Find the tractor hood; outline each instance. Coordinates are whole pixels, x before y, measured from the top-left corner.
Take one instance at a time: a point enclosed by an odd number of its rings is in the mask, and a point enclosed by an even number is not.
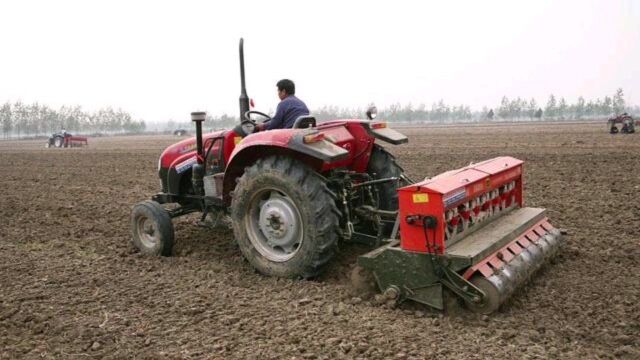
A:
[[[167,147],[161,154],[159,163],[159,167],[166,168],[170,167],[174,160],[183,155],[192,152],[196,152],[196,137],[195,136],[183,140]],[[211,138],[221,137],[225,135],[229,130],[220,130],[203,135],[203,142]]]

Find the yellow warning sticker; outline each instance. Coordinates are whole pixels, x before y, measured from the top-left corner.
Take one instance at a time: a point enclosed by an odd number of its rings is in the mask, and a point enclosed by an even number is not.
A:
[[[237,145],[242,141],[242,137],[234,137],[234,144]]]
[[[415,193],[417,194],[413,194],[413,203],[428,203],[429,201],[429,199],[428,194],[422,193]]]

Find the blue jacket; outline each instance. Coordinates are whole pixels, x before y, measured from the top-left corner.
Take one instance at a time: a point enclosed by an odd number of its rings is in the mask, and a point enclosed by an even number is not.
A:
[[[293,95],[289,95],[278,104],[275,115],[271,119],[270,121],[266,123],[265,129],[267,130],[288,128],[292,128],[295,121],[299,116],[305,115],[309,115],[309,111],[305,103]]]

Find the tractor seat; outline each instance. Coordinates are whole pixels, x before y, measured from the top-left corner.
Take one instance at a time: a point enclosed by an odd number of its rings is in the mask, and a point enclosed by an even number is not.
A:
[[[316,125],[316,120],[314,116],[308,115],[304,115],[300,116],[295,120],[292,128],[296,129],[303,128],[308,128],[315,127]]]

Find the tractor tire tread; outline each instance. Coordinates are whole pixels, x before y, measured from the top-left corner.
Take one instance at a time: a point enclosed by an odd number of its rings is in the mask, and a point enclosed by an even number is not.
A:
[[[367,171],[370,174],[375,173],[377,178],[399,177],[404,173],[404,169],[400,166],[397,163],[394,156],[382,147],[377,144],[373,147]],[[394,186],[379,186],[378,189],[380,193],[380,208],[387,210],[397,210],[398,206],[398,194]]]
[[[333,257],[336,250],[339,236],[339,212],[335,204],[335,195],[327,187],[323,177],[303,163],[291,158],[279,156],[271,156],[257,160],[252,166],[247,167],[244,174],[239,178],[234,193],[239,195],[232,197],[231,213],[234,220],[234,232],[245,258],[260,272],[266,275],[295,278],[313,278],[318,276]],[[304,220],[306,214],[308,215],[306,223],[313,227],[314,234],[305,234],[304,241],[313,241],[313,246],[307,249],[308,253],[300,255],[306,259],[301,263],[293,262],[290,268],[276,264],[272,266],[263,266],[263,260],[256,261],[256,253],[242,228],[243,216],[250,199],[245,199],[247,192],[251,192],[255,179],[270,175],[275,178],[289,189],[300,189],[296,196],[306,200],[302,203],[297,204]]]
[[[367,169],[367,173],[376,179],[395,177],[399,177],[404,174],[404,169],[398,165],[393,155],[385,150],[381,145],[374,144]],[[381,210],[398,211],[399,204],[398,202],[397,183],[382,183],[377,185],[379,201],[378,206]],[[390,234],[394,224],[386,224],[384,230],[388,234]]]
[[[171,256],[174,243],[174,228],[171,218],[166,210],[158,203],[152,200],[146,200],[135,205],[132,211],[131,218],[131,225],[133,229],[136,225],[136,220],[139,212],[155,219],[158,229],[162,236],[159,246],[153,249],[145,248],[138,238],[136,238],[135,231],[132,240],[134,246],[140,250],[144,255],[159,256]]]

